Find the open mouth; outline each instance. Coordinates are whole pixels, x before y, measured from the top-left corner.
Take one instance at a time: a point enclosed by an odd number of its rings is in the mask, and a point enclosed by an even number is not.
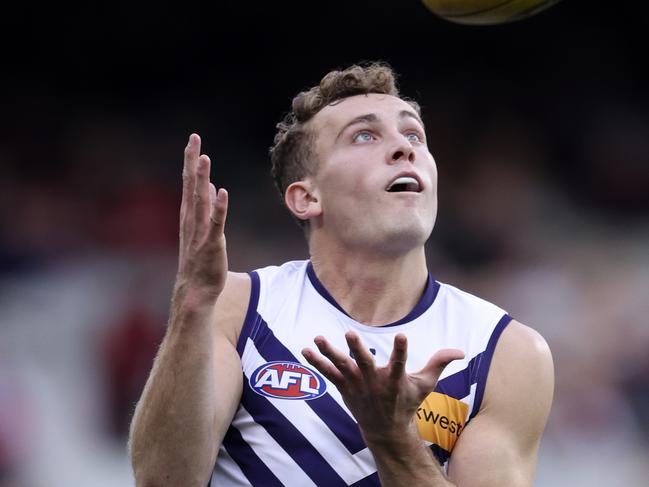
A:
[[[413,177],[409,176],[403,176],[396,179],[385,189],[389,192],[414,192],[418,193],[421,192],[421,186],[418,180]]]

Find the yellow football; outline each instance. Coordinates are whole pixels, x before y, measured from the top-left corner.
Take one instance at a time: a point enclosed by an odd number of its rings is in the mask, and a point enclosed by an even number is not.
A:
[[[436,15],[452,22],[464,24],[483,25],[491,25],[507,23],[529,17],[557,3],[561,0],[422,0],[425,6]]]

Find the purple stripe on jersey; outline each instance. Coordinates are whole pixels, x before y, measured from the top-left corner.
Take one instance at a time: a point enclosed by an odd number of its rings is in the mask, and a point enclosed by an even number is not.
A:
[[[416,319],[428,309],[434,302],[440,287],[439,283],[433,280],[429,273],[425,289],[420,299],[413,309],[403,318],[395,322],[381,326],[388,327],[395,326],[407,323]],[[347,312],[340,306],[327,290],[318,278],[310,260],[307,265],[307,274],[311,283],[318,293],[332,305],[345,315],[349,316]]]
[[[310,441],[306,439],[300,431],[264,397],[252,391],[248,383],[245,381],[241,403],[258,424],[262,425],[265,429],[281,447],[304,471],[317,486],[346,486],[346,483],[320,454]]]
[[[259,275],[254,271],[249,273],[251,281],[251,292],[247,311],[237,344],[237,351],[240,357],[242,356],[247,337],[252,335],[254,326],[255,326],[257,317],[258,317],[257,310],[260,288],[260,282]]]
[[[350,487],[380,487],[380,480],[379,482],[378,472],[374,472],[366,477],[350,485]]]
[[[501,334],[505,327],[511,322],[512,317],[506,313],[497,324],[494,329],[484,352],[480,355],[482,356],[476,368],[476,377],[477,387],[472,411],[469,419],[471,419],[479,412],[485,389],[491,361],[496,345]]]
[[[482,353],[479,354],[470,361],[465,369],[461,370],[438,381],[434,391],[459,400],[467,396],[470,392],[470,387],[472,383],[472,376],[471,371],[475,368],[474,366],[475,362],[480,360]]]
[[[451,454],[451,453],[446,450],[435,444],[433,444],[429,447],[434,455],[440,463],[443,466],[446,461],[450,458]]]
[[[223,440],[223,445],[227,452],[238,465],[246,477],[253,486],[267,486],[272,487],[276,486],[281,487],[283,484],[263,462],[254,451],[243,439],[239,431],[235,427],[230,426]]]
[[[357,422],[326,392],[323,396],[305,402],[321,419],[348,450],[353,454],[363,450],[366,446],[363,440]],[[254,335],[251,337],[260,354],[267,362],[274,361],[285,361],[300,362],[274,335],[272,331],[261,317],[257,317],[257,324],[253,330]]]
[[[470,360],[466,368],[442,379],[438,382],[434,390],[459,400],[469,395],[471,385],[477,384],[476,399],[481,388],[483,392],[486,381],[486,376],[496,343],[499,336],[502,331],[512,318],[508,315],[504,315],[494,329],[491,336],[486,349]]]
[[[478,371],[484,352],[483,351],[471,359],[465,368],[453,374],[442,379],[438,382],[434,391],[459,400],[469,395],[471,385],[476,383],[478,379]]]

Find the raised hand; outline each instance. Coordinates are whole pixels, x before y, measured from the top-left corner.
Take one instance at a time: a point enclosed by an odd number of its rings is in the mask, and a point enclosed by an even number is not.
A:
[[[224,231],[228,200],[227,192],[222,189],[217,192],[210,180],[210,158],[200,154],[201,137],[192,133],[184,152],[183,187],[180,214],[179,241],[179,261],[168,326],[141,398],[135,410],[130,439],[131,456],[137,485],[163,485],[204,486],[208,484],[220,444],[231,421],[241,394],[241,364],[231,337],[234,326],[219,306],[218,299],[226,284],[228,269]]]
[[[318,370],[338,388],[345,403],[356,419],[368,446],[390,447],[391,444],[396,448],[404,441],[410,441],[418,436],[415,420],[416,410],[428,394],[432,392],[442,371],[451,361],[463,358],[464,352],[454,349],[444,349],[437,351],[420,371],[410,374],[405,373],[405,366],[407,358],[407,337],[402,334],[396,334],[394,341],[394,347],[388,363],[385,367],[376,367],[373,356],[363,344],[356,333],[349,331],[345,336],[348,345],[355,359],[335,348],[322,336],[315,337],[314,341],[322,355],[307,348],[302,351],[306,360]]]
[[[184,152],[183,191],[180,213],[179,252],[179,261],[176,288],[188,291],[188,296],[201,301],[214,302],[225,286],[228,268],[224,229],[228,204],[228,192],[224,189],[216,190],[214,184],[210,182],[210,170],[211,162],[208,156],[200,154],[201,140],[197,134],[191,134]]]

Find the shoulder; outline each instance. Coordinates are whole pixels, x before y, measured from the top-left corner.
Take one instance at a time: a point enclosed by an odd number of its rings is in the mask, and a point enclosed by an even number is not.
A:
[[[498,384],[497,380],[522,380],[515,374],[521,374],[528,378],[534,378],[540,380],[545,385],[549,385],[554,374],[552,355],[548,344],[541,334],[532,328],[512,319],[503,331],[495,350],[493,359],[494,385]]]
[[[222,299],[231,303],[247,301],[250,293],[251,283],[250,275],[248,273],[234,272],[229,271],[224,289],[219,300]]]
[[[287,303],[291,303],[301,295],[301,290],[307,278],[307,270],[309,261],[290,261],[278,266],[269,266],[255,270],[252,274],[253,278],[253,296],[257,310],[267,321],[273,319]]]
[[[538,450],[552,402],[554,379],[552,357],[547,343],[537,331],[513,320],[505,327],[497,343],[488,377],[484,399],[477,415],[466,427],[453,451],[453,455],[449,468],[449,477],[458,485],[467,484],[485,486],[505,485],[532,486]]]
[[[512,428],[526,430],[518,432],[525,436],[539,439],[544,428],[553,398],[554,382],[554,367],[551,351],[545,339],[535,330],[513,319],[502,332],[495,349],[488,377],[483,404],[483,409],[488,411],[490,415],[500,418],[510,424]]]
[[[521,323],[513,319],[503,333],[501,340],[502,353],[524,353],[531,358],[536,358],[551,366],[551,352],[549,346],[543,336],[537,331],[532,328]]]
[[[251,279],[248,273],[228,272],[228,275],[225,286],[217,301],[215,309],[215,320],[216,324],[222,331],[233,345],[236,346],[237,340],[246,315],[250,298],[251,288]]]
[[[490,342],[497,339],[502,324],[511,320],[506,310],[482,298],[448,284],[438,282],[439,288],[435,301],[434,311],[443,317],[449,325],[454,336],[461,337],[469,348],[466,352],[479,353],[490,347],[490,357],[491,351]],[[489,365],[483,364],[485,376]],[[494,334],[494,330],[499,332]],[[471,354],[471,358],[475,355]]]
[[[439,290],[437,295],[436,300],[440,305],[463,311],[467,313],[478,313],[482,314],[487,313],[500,316],[505,312],[502,308],[480,297],[458,288],[454,286],[440,281],[436,281],[439,286]]]
[[[229,272],[224,289],[218,299],[215,310],[215,321],[231,343],[236,347],[249,307],[257,308],[261,302],[265,303],[269,301],[267,294],[272,289],[274,298],[270,302],[275,306],[281,301],[281,297],[286,295],[285,290],[292,286],[304,275],[308,261],[291,261],[278,266],[269,266],[257,269],[249,273]]]
[[[287,261],[280,265],[271,265],[257,269],[252,273],[260,277],[258,278],[269,286],[276,286],[286,282],[290,282],[298,279],[305,274],[309,261],[303,260]]]

